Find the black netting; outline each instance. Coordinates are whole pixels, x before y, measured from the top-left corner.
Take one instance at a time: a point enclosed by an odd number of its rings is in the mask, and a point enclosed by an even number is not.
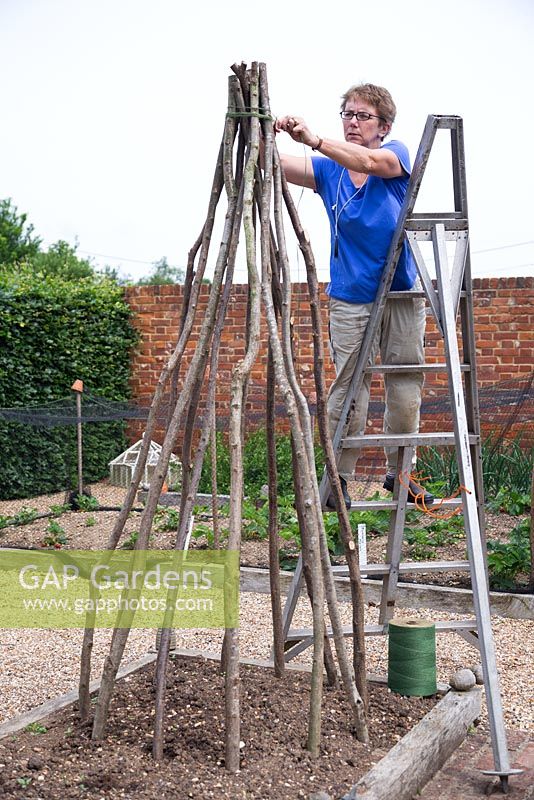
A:
[[[41,427],[50,427],[74,425],[78,422],[89,423],[136,420],[144,421],[148,418],[149,404],[137,404],[132,401],[112,401],[84,391],[80,418],[77,413],[75,396],[33,406],[0,408],[0,420]],[[484,428],[508,428],[518,425],[532,425],[534,420],[534,372],[522,378],[504,381],[479,389],[479,406],[481,421]],[[447,388],[438,389],[430,387],[422,397],[421,418],[441,416],[444,420],[451,418],[450,398]],[[252,392],[248,394],[246,415],[249,422],[260,422],[264,417],[265,396],[263,392]],[[381,418],[384,411],[384,400],[370,398],[369,419]],[[169,399],[163,399],[158,415],[158,422],[163,423],[169,418]],[[225,428],[224,409],[217,408],[218,427]],[[281,402],[277,408],[277,417],[282,418],[286,417],[285,407]],[[195,427],[200,427],[204,418],[201,411],[195,421]],[[316,406],[310,402],[310,412],[315,416]]]

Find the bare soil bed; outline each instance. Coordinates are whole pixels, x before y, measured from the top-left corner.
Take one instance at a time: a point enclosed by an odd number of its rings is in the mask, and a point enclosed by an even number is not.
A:
[[[323,790],[338,798],[429,711],[437,698],[405,698],[391,693],[384,687],[370,686],[369,728],[373,739],[369,746],[360,744],[351,733],[347,702],[340,689],[324,688],[323,731],[320,757],[313,761],[305,748],[310,675],[291,672],[278,681],[271,670],[242,666],[242,758],[240,771],[234,777],[224,770],[224,680],[215,661],[169,658],[165,748],[163,761],[155,763],[151,755],[154,697],[153,664],[118,682],[105,739],[95,742],[90,739],[90,724],[81,725],[72,706],[44,720],[41,729],[26,730],[0,741],[0,797],[57,800],[85,797],[90,798],[153,800],[157,798],[232,798],[292,800]]]

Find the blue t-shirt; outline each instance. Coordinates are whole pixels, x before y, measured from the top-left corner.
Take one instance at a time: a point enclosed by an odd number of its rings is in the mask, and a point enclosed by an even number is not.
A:
[[[357,190],[352,181],[347,170],[331,159],[323,157],[312,157],[316,190],[322,199],[330,221],[331,234],[330,281],[326,292],[333,297],[351,303],[368,303],[374,301],[400,211],[407,189],[411,169],[408,150],[402,142],[393,140],[382,146],[393,151],[397,156],[405,174],[399,177],[388,179],[368,175],[366,182]],[[391,288],[396,291],[408,290],[413,287],[417,272],[408,244],[405,240],[403,246]],[[336,252],[336,218],[337,222],[337,257]]]

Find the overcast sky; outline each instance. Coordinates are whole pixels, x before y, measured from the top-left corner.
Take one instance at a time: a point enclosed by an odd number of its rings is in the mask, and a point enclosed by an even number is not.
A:
[[[530,0],[404,0],[298,3],[277,0],[249,3],[237,0],[186,3],[175,0],[0,0],[0,73],[2,77],[2,124],[0,128],[0,197],[11,197],[20,212],[25,211],[46,245],[61,239],[78,243],[80,256],[91,256],[95,265],[109,264],[136,279],[149,271],[151,262],[165,256],[172,265],[183,266],[204,221],[227,103],[227,78],[232,62],[266,62],[272,111],[304,116],[319,135],[340,138],[339,97],[351,84],[365,80],[388,87],[399,110],[392,136],[405,142],[414,158],[428,113],[460,115],[464,118],[473,272],[474,276],[534,274],[533,161],[528,143],[534,124],[532,49],[534,40],[534,3]],[[328,229],[320,198],[295,190],[300,216],[311,237],[321,278],[327,279]],[[450,192],[445,142],[438,141],[420,202],[429,210],[442,211]],[[290,245],[296,279],[306,277],[294,244]],[[298,154],[303,151],[280,134],[278,148]],[[214,239],[212,264],[219,240]]]

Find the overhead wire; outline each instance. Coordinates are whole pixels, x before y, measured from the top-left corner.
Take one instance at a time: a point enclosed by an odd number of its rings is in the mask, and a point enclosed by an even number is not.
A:
[[[534,244],[534,240],[529,240],[529,241],[513,243],[474,251],[473,250],[472,255],[498,251],[502,250],[507,249]]]

